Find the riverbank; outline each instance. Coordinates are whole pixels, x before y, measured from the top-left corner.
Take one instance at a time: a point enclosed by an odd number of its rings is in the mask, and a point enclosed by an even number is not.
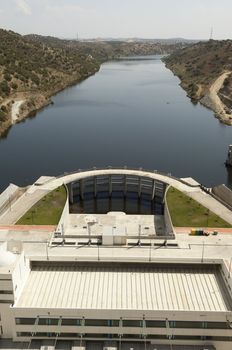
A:
[[[185,76],[181,70],[179,66],[170,65],[166,62],[166,67],[172,71],[174,75],[176,75],[181,80],[180,85],[187,93],[187,96],[194,102],[199,102],[204,106],[210,109],[214,112],[215,117],[223,123],[227,125],[232,125],[232,110],[222,101],[220,92],[224,87],[224,83],[227,78],[232,74],[230,71],[224,72],[217,77],[216,79],[206,86],[206,85],[200,83],[193,86],[192,80]],[[224,96],[225,97],[230,100],[230,97]]]
[[[225,72],[218,77],[212,84],[206,92],[204,96],[200,99],[200,103],[205,106],[213,110],[215,114],[216,118],[217,118],[223,123],[228,125],[232,125],[232,109],[230,113],[229,114],[229,109],[223,102],[220,97],[220,90],[223,88],[225,80],[230,76],[232,72],[228,71],[230,72]]]
[[[94,68],[86,74],[82,76],[79,74],[69,77],[68,76],[64,77],[62,83],[56,86],[52,89],[48,91],[28,91],[16,93],[2,101],[1,105],[6,107],[8,117],[6,121],[0,124],[0,136],[4,136],[13,125],[20,122],[25,119],[35,114],[42,109],[52,103],[52,97],[63,90],[69,87],[79,83],[83,81],[98,72],[100,68],[100,63],[99,66]]]
[[[188,97],[190,97],[194,103],[200,102],[203,105],[212,110],[217,118],[223,123],[228,125],[232,125],[232,66],[231,62],[232,46],[232,40],[218,41],[211,40],[207,42],[201,42],[178,51],[163,59],[164,60],[166,67],[172,71],[181,81],[180,85],[186,92]]]
[[[67,40],[37,35],[29,35],[23,36],[14,32],[0,29],[0,52],[1,60],[0,71],[0,135],[2,135],[14,124],[30,116],[51,102],[51,97],[69,86],[79,83],[90,76],[94,74],[99,70],[102,63],[123,56],[151,55],[160,54],[158,55],[167,54],[188,44],[185,43],[169,43],[148,41],[144,42],[111,42],[97,41],[85,42],[74,40]],[[5,55],[1,55],[2,51]]]

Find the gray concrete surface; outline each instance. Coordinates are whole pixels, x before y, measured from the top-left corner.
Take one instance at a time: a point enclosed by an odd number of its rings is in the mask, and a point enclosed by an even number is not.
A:
[[[0,216],[0,225],[6,225],[15,224],[31,207],[35,204],[45,195],[49,192],[49,190],[37,189],[36,191],[30,192],[29,188],[16,202],[12,204],[10,208]]]
[[[155,173],[140,170],[118,169],[106,169],[102,170],[94,170],[66,175],[56,178],[42,177],[43,181],[37,183],[31,186],[21,198],[12,206],[11,210],[0,217],[0,224],[13,224],[33,205],[47,193],[62,185],[88,177],[104,175],[111,175],[115,174],[130,175],[146,177],[167,183],[168,184],[185,193],[228,222],[232,225],[232,212],[218,201],[198,187],[193,187],[187,183],[191,183],[190,178],[187,179],[186,184],[177,179],[154,172]]]

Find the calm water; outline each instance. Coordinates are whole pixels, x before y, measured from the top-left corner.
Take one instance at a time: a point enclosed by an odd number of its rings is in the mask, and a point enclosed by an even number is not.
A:
[[[13,127],[6,138],[0,139],[0,190],[4,189],[10,182],[20,185],[30,184],[41,175],[56,175],[75,170],[93,167],[120,166],[143,167],[149,169],[155,169],[183,177],[191,176],[208,186],[224,183],[232,185],[232,179],[224,166],[228,146],[232,141],[232,128],[219,123],[213,116],[212,112],[199,105],[194,106],[179,86],[179,81],[163,64],[157,56],[154,60],[141,60],[110,62],[102,65],[100,72],[77,86],[68,89],[53,98],[55,104],[38,113],[37,116]]]

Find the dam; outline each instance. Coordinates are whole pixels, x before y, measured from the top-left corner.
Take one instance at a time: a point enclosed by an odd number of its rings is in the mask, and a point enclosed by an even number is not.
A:
[[[71,212],[75,212],[75,204],[79,204],[85,212],[106,213],[110,211],[120,210],[126,213],[136,214],[150,212],[150,213],[163,214],[163,205],[164,197],[167,185],[163,182],[148,178],[131,175],[124,175],[117,174],[113,175],[105,175],[91,177],[68,184],[69,194],[69,200],[72,205],[73,211]]]

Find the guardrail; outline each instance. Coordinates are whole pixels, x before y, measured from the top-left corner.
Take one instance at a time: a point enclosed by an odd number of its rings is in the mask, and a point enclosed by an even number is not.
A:
[[[172,175],[171,173],[167,173],[161,172],[157,170],[153,170],[153,171],[147,169],[141,168],[143,167],[137,168],[129,167],[125,166],[121,168],[117,167],[109,166],[107,167],[101,168],[95,167],[87,169],[79,169],[75,171],[69,172],[65,172],[64,174],[56,176],[57,179],[61,178],[65,176],[73,175],[75,174],[88,172],[93,171],[99,171],[110,170],[110,169],[114,170],[118,170],[118,171],[122,170],[137,171],[141,171],[145,173],[152,173],[168,177],[172,179],[180,182],[190,187],[195,188],[199,188],[203,186],[199,184],[196,185],[192,184],[191,184],[184,180]]]

